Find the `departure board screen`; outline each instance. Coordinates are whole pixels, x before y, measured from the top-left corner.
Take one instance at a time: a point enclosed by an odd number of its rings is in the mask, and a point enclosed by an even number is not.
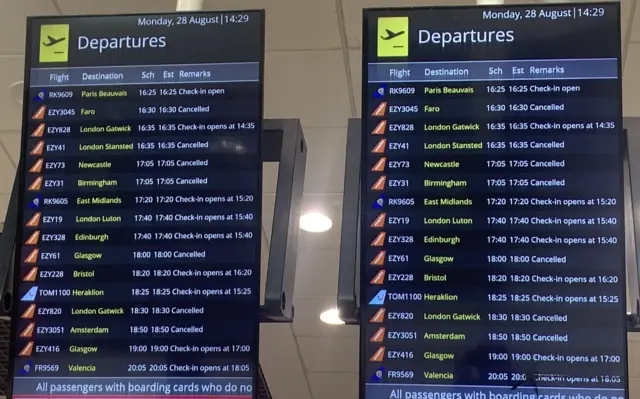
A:
[[[368,399],[606,399],[627,397],[623,188],[620,62],[620,11],[617,3],[570,4],[365,10],[363,41],[363,91],[361,265],[361,397]]]
[[[258,358],[262,162],[260,149],[262,124],[264,11],[237,11],[155,15],[37,18],[28,20],[27,51],[21,161],[20,202],[12,331],[12,394],[14,398],[145,397],[253,398]]]

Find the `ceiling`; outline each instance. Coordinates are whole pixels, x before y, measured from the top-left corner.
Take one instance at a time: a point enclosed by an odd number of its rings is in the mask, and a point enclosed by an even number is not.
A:
[[[470,0],[405,0],[401,2],[386,0],[204,0],[204,10],[267,8],[267,49],[265,71],[265,117],[270,118],[300,118],[308,146],[306,182],[304,200],[304,210],[320,209],[332,218],[335,226],[327,233],[315,234],[301,232],[294,300],[296,318],[293,324],[264,325],[262,329],[261,362],[274,399],[356,399],[358,395],[357,377],[358,365],[358,331],[356,327],[325,325],[318,319],[319,313],[335,304],[340,233],[340,218],[343,186],[346,128],[348,118],[359,116],[361,37],[361,11],[364,7],[471,4]],[[32,15],[168,12],[175,9],[176,0],[0,0],[0,99],[0,219],[4,216],[19,154],[21,109],[10,89],[14,82],[22,80],[23,67],[25,16]],[[623,0],[622,36],[624,44],[624,116],[640,116],[640,71],[640,50],[640,13],[635,0]],[[265,171],[264,217],[265,248],[269,242],[274,200],[276,168],[270,165]],[[630,355],[631,375],[640,377],[640,340]]]

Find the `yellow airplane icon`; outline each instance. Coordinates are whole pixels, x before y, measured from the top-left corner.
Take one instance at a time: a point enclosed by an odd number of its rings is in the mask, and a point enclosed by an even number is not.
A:
[[[378,26],[377,57],[405,57],[409,55],[409,17],[382,17],[377,20]]]
[[[404,31],[394,32],[388,29],[385,29],[386,33],[386,36],[381,36],[381,39],[384,40],[390,40],[397,37],[403,35],[401,34],[407,33]]]
[[[69,24],[56,24],[54,25],[42,25],[40,31],[39,54],[39,63],[68,62],[69,39]]]

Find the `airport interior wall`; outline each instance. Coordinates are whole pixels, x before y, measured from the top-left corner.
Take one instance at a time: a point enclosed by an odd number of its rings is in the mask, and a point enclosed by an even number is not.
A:
[[[635,225],[633,218],[640,219],[640,122],[635,118],[625,119],[625,126],[628,130],[629,163],[631,176],[631,190],[634,214],[628,215],[626,222],[632,226]],[[640,398],[640,333],[628,333],[628,353],[629,375],[630,398]],[[636,258],[636,251],[631,250],[628,255],[628,259]],[[634,264],[633,262],[627,262],[628,267]],[[634,284],[630,280],[629,284]],[[638,233],[636,227],[636,235]]]
[[[628,334],[629,376],[630,399],[640,399],[640,333],[630,333]]]

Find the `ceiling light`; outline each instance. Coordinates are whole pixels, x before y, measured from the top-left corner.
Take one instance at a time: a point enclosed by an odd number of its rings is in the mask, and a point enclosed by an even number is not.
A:
[[[346,323],[339,317],[339,312],[337,308],[332,308],[321,313],[320,316],[321,321],[322,321],[327,324],[334,325],[342,325]]]
[[[300,229],[310,232],[317,233],[328,231],[332,226],[332,222],[330,218],[321,212],[314,211],[303,214],[300,219]]]
[[[504,0],[477,0],[477,4],[480,5],[499,5],[504,4]]]

